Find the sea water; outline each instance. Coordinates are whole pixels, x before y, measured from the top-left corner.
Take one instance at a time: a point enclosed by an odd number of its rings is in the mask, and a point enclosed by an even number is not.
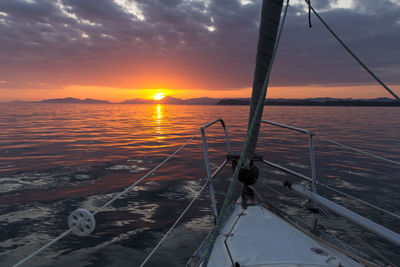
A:
[[[0,265],[9,266],[33,252],[68,229],[67,218],[70,212],[78,208],[85,208],[92,212],[153,168],[199,130],[201,126],[217,118],[225,119],[233,149],[239,151],[244,141],[249,106],[126,105],[64,104],[20,104],[0,104]],[[189,145],[156,172],[96,216],[96,229],[89,237],[78,237],[69,235],[31,260],[29,265],[46,266],[100,266],[139,265],[177,218],[205,182],[206,173],[200,136],[197,136]],[[300,107],[274,106],[265,108],[264,119],[304,128],[330,139],[400,162],[400,109],[395,107]],[[342,148],[315,136],[315,154],[318,180],[328,185],[394,213],[400,214],[400,166]],[[209,193],[205,191],[149,262],[147,266],[182,266],[213,227],[213,219]],[[263,124],[260,131],[258,152],[266,159],[311,177],[308,139],[304,134]],[[288,192],[281,184],[286,180],[299,181],[294,177],[265,165],[259,165],[261,174],[256,187],[265,198],[292,215],[298,215],[307,222],[310,216],[306,209],[307,201]],[[400,264],[400,249],[357,227],[337,218],[336,223],[329,222],[331,233],[359,249],[359,245],[349,233],[356,234],[377,248],[377,250],[396,264]],[[321,194],[399,233],[398,219],[328,190],[317,188]],[[226,153],[225,137],[220,124],[206,129],[211,165],[213,171],[224,161]],[[232,171],[227,165],[215,181],[218,204],[220,208]]]

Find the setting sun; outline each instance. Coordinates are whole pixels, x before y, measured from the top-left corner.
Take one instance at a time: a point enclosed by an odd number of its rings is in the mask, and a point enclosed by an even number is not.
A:
[[[154,95],[153,98],[155,100],[160,100],[164,98],[165,96],[165,94],[163,93],[158,93]]]

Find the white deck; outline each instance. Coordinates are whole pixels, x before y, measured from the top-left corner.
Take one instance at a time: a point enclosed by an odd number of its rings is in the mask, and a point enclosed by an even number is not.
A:
[[[246,266],[364,266],[350,258],[327,246],[319,243],[310,237],[270,211],[261,206],[249,206],[246,211],[238,204],[217,239],[209,261],[209,266],[234,266],[232,262],[239,263],[241,267]],[[321,254],[313,252],[312,248],[326,252]]]

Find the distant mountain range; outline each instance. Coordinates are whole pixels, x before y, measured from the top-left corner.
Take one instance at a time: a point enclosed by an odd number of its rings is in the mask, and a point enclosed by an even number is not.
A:
[[[272,106],[276,105],[297,106],[400,106],[400,102],[396,100],[388,98],[364,99],[360,99],[344,98],[346,99],[336,98],[323,97],[321,98],[293,99],[268,99],[265,101],[265,105]],[[224,99],[219,101],[216,105],[250,105],[252,99],[248,98],[244,99]]]
[[[176,98],[169,96],[167,96],[160,100],[144,99],[138,98],[127,100],[120,102],[116,103],[112,103],[106,100],[100,100],[92,99],[88,98],[83,100],[75,98],[69,97],[65,98],[49,99],[32,103],[45,103],[64,104],[68,103],[75,104],[164,104],[187,105],[215,105],[222,99],[204,97],[202,98],[194,98],[183,100],[185,99]],[[16,103],[28,103],[21,101],[13,101]]]
[[[199,98],[183,99],[167,96],[160,100],[153,100],[137,98],[123,101],[118,103],[112,103],[106,100],[99,100],[87,98],[82,100],[80,99],[69,97],[65,98],[49,99],[32,103],[45,103],[64,104],[68,103],[77,104],[163,104],[186,105],[250,105],[250,98],[240,98],[224,99],[203,97]],[[393,99],[387,98],[366,99],[338,98],[320,97],[322,98],[292,99],[284,99],[280,98],[276,99],[268,99],[265,101],[265,105],[277,105],[300,106],[400,106],[400,102]],[[17,103],[21,103],[21,101],[14,101]]]
[[[69,97],[66,98],[50,99],[39,101],[39,103],[58,103],[62,104],[66,103],[81,104],[110,104],[112,103],[106,100],[98,100],[87,98],[83,100],[75,98]]]

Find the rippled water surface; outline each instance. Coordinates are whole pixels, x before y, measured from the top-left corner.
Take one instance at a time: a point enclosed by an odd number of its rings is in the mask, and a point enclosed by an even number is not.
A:
[[[112,105],[38,104],[0,104],[0,264],[11,265],[34,251],[67,229],[67,218],[70,212],[80,207],[94,211],[159,163],[199,130],[200,126],[217,118],[223,118],[227,124],[233,148],[240,151],[244,137],[249,107],[241,106]],[[96,230],[90,237],[68,236],[31,260],[30,265],[55,265],[64,266],[72,264],[82,266],[103,265],[139,265],[202,186],[206,175],[201,142],[198,136],[171,160],[126,195],[96,215]],[[306,128],[333,140],[400,162],[400,109],[393,107],[372,108],[364,107],[283,107],[265,107],[264,119]],[[347,150],[315,137],[317,177],[322,182],[394,213],[400,214],[400,167],[368,156]],[[213,221],[209,194],[205,191],[150,261],[148,267],[168,263],[167,266],[182,266],[212,227]],[[307,136],[263,124],[260,135],[259,152],[264,158],[310,176]],[[281,181],[296,179],[265,165],[259,165],[262,174],[256,187],[264,197],[291,214],[302,214],[307,221],[308,215],[304,207],[296,210],[288,201],[293,199],[297,206],[307,204],[303,199],[287,196]],[[353,232],[377,247],[379,251],[396,264],[400,264],[400,249],[352,225],[343,228],[344,222],[340,221],[330,225],[334,234],[358,248],[352,237],[345,237],[349,232]],[[374,210],[333,192],[321,189],[322,194],[394,230],[400,232],[399,220],[387,214]],[[223,132],[218,124],[207,130],[210,157],[213,170],[224,160],[226,151]],[[222,202],[232,170],[227,165],[215,182],[218,202]]]

